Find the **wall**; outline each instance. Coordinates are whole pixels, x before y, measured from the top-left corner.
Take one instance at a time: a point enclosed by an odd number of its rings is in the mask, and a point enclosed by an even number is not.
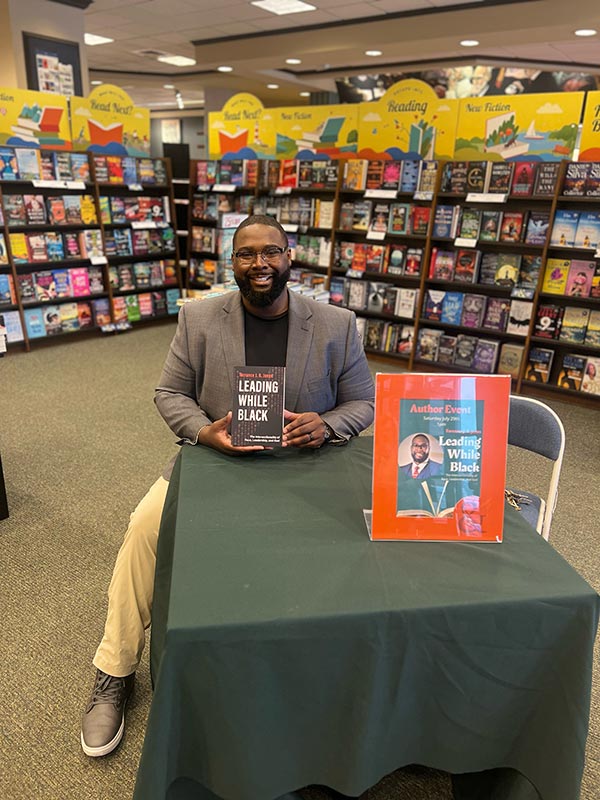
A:
[[[193,112],[188,112],[180,115],[175,112],[160,112],[160,116],[151,114],[151,152],[153,156],[159,157],[163,155],[161,132],[161,119],[181,118],[181,142],[190,145],[190,159],[207,158],[207,152],[205,134],[205,120],[204,115]]]

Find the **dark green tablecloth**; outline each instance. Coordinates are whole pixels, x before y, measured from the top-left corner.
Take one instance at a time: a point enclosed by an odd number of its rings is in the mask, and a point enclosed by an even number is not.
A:
[[[309,783],[328,785],[348,795],[357,795],[400,766],[417,763],[459,774],[497,768],[495,773],[456,780],[456,797],[577,800],[582,770],[589,712],[592,652],[599,611],[598,596],[572,568],[510,508],[506,511],[504,544],[369,542],[361,510],[370,506],[371,440],[360,438],[346,447],[307,452],[282,450],[234,459],[200,447],[183,447],[171,482],[159,539],[151,657],[155,690],[135,793],[135,799],[270,800]]]

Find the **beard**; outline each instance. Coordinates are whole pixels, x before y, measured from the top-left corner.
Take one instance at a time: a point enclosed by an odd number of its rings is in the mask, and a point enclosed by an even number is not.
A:
[[[272,282],[270,289],[266,291],[257,291],[253,289],[250,279],[246,276],[240,278],[234,275],[235,280],[243,297],[253,306],[259,308],[263,308],[271,305],[283,292],[290,277],[291,269],[289,266],[283,273],[273,273]]]

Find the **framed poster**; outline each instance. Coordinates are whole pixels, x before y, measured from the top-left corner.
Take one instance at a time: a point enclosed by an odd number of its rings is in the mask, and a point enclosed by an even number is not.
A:
[[[83,95],[79,49],[78,43],[23,32],[23,38],[27,80],[27,85],[29,89],[59,94],[64,96]]]
[[[161,138],[163,143],[172,144],[181,144],[181,121],[178,119],[161,119]]]

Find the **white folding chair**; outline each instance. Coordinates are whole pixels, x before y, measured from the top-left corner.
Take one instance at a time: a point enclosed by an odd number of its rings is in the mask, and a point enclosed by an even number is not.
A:
[[[522,516],[548,541],[553,514],[556,506],[559,479],[562,466],[565,444],[565,433],[563,425],[557,414],[543,402],[531,398],[511,395],[508,440],[509,444],[538,454],[554,462],[546,498],[525,490],[509,490],[524,497],[527,502],[519,503]]]

